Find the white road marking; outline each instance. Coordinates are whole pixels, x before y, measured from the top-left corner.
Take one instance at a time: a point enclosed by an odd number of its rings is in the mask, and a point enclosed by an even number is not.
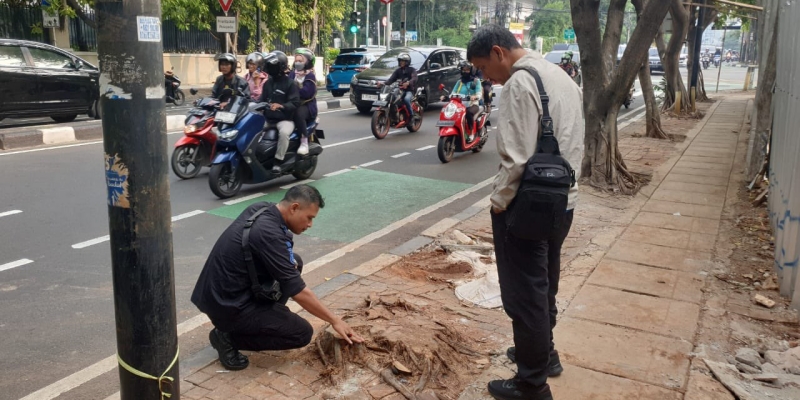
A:
[[[297,186],[302,184],[306,184],[316,181],[313,179],[305,179],[307,180],[303,180],[299,181],[286,185],[279,187],[282,189],[287,190],[295,186]]]
[[[324,145],[323,148],[327,148],[339,146],[370,139],[374,139],[374,136],[367,136],[361,138],[355,139]],[[388,135],[394,134],[404,131],[402,130],[396,130],[388,132]]]
[[[29,259],[21,259],[19,260],[0,265],[0,271],[4,271],[31,263],[35,262],[34,261]]]
[[[325,114],[339,112],[351,110],[353,110],[356,108],[354,107],[350,107],[348,108],[344,108],[326,111],[324,112],[318,112],[318,114]]]
[[[382,162],[382,160],[376,160],[369,162],[359,165],[361,167],[367,167],[378,164]]]
[[[427,145],[429,146],[425,146],[420,148],[415,149],[418,151],[423,151],[429,149],[435,148],[437,146],[433,145]]]
[[[236,204],[253,199],[266,195],[265,193],[256,193],[250,195],[239,198],[236,199],[223,202],[223,204],[228,205],[232,205]]]
[[[189,212],[175,216],[172,217],[172,222],[174,222],[194,216],[202,214],[206,213],[205,212],[201,210],[195,210],[190,212]]]
[[[406,152],[390,156],[395,159],[398,158],[402,157],[412,154],[407,152]]]
[[[351,168],[348,168],[344,169],[336,171],[323,175],[325,177],[330,177],[338,175],[352,171],[352,169]]]
[[[110,240],[110,235],[107,235],[100,237],[83,242],[76,244],[72,245],[73,250],[74,249],[80,249],[88,247],[97,244],[105,242]]]
[[[0,213],[0,217],[3,217],[12,215],[22,213],[22,210],[13,210],[9,211]]]
[[[92,141],[73,144],[47,147],[31,149],[16,151],[8,152],[4,152],[0,151],[0,156],[5,156],[19,154],[52,150],[68,148],[77,147],[95,144],[103,143],[102,139],[96,141]],[[168,136],[175,133],[182,133],[182,130],[178,131],[167,132]]]

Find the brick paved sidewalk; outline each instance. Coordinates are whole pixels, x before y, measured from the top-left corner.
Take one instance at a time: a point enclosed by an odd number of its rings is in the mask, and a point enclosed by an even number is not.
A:
[[[681,153],[655,171],[654,183],[634,198],[606,197],[583,189],[576,221],[565,245],[559,301],[560,319],[555,331],[556,345],[565,368],[563,376],[549,380],[557,399],[590,399],[605,400],[634,399],[695,399],[689,372],[703,296],[702,291],[711,262],[742,120],[749,97],[733,95],[720,99],[678,148]],[[316,370],[297,361],[299,351],[252,353],[250,368],[239,372],[226,372],[217,361],[183,379],[182,398],[198,400],[299,399],[325,398],[323,391],[324,380]],[[451,308],[464,317],[461,321],[499,343],[498,354],[511,342],[510,322],[502,311],[462,307],[448,285],[404,279],[381,269],[401,259],[398,255],[386,254],[322,285],[323,301],[335,310],[355,309],[370,292],[404,293],[412,304]],[[487,380],[512,377],[515,367],[501,355],[492,357],[490,366],[477,366],[481,375],[462,394],[460,399],[489,399],[485,389]],[[376,378],[358,382],[352,393],[338,398],[399,400],[405,398]],[[491,238],[488,212],[484,211],[463,222],[443,221],[434,234],[455,227],[474,237]],[[310,319],[316,328],[322,326],[321,320]]]

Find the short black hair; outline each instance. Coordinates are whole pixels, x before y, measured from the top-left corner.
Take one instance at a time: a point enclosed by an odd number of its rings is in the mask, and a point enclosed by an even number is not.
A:
[[[315,204],[319,206],[319,208],[324,208],[325,204],[324,200],[319,191],[314,187],[304,184],[300,184],[289,189],[284,196],[282,202],[294,203]]]
[[[522,47],[512,33],[507,29],[496,24],[487,24],[482,26],[476,30],[467,47],[467,59],[471,61],[475,58],[488,57],[493,46],[498,46],[510,50]]]

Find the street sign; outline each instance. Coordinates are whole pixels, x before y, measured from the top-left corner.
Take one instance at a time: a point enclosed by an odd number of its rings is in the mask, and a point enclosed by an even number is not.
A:
[[[575,32],[573,28],[568,28],[564,30],[564,35],[563,35],[565,40],[570,40],[575,38]]]
[[[43,21],[42,26],[44,28],[55,28],[60,27],[60,20],[57,11],[52,11],[52,13],[44,9],[51,7],[49,0],[41,0]]]
[[[236,17],[229,17],[217,16],[217,32],[222,33],[236,33]]]
[[[234,0],[218,0],[224,12],[227,13],[229,10],[232,4],[232,1]]]
[[[406,40],[409,41],[418,41],[418,32],[416,31],[406,31]]]
[[[517,40],[519,44],[522,44],[524,39],[524,23],[511,23],[510,22],[509,27],[510,32],[514,35]]]
[[[384,4],[389,4],[393,2],[393,0],[379,0]]]
[[[382,16],[381,23],[383,27],[387,26],[387,19],[385,15],[383,18]]]

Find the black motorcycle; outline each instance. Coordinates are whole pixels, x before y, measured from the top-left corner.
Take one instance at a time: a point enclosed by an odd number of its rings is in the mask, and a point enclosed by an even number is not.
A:
[[[172,103],[176,106],[180,106],[184,104],[185,100],[185,95],[180,88],[181,81],[178,76],[174,75],[173,71],[166,71],[165,74],[165,79],[166,101],[168,103]]]

